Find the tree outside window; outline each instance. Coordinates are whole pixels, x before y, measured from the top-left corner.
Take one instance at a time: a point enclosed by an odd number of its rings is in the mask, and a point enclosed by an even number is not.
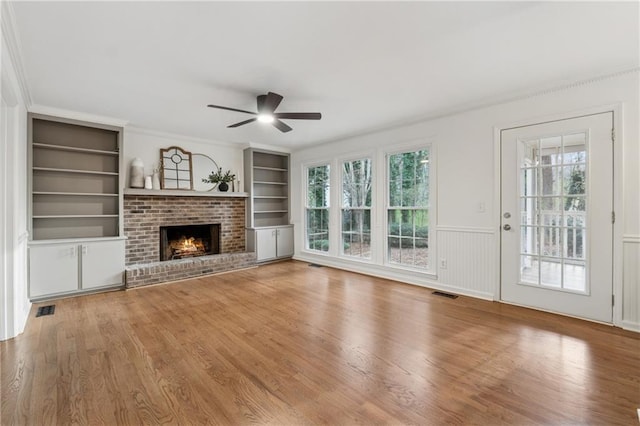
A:
[[[322,166],[311,167],[307,169],[307,189],[306,212],[306,241],[308,249],[326,252],[329,250],[329,214],[330,178],[330,165],[320,165]]]
[[[369,259],[371,255],[371,201],[372,183],[371,160],[367,159],[344,161],[342,171],[342,191],[343,195],[342,206],[342,251],[344,255]]]
[[[429,248],[429,219],[430,215],[429,202],[430,198],[429,189],[429,149],[424,149],[389,155],[388,160],[389,186],[387,215],[388,219],[387,234],[387,259],[389,263],[425,269],[430,269]]]

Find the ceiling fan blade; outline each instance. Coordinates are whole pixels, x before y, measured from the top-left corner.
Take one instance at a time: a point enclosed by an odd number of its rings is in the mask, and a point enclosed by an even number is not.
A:
[[[246,113],[254,115],[258,115],[254,112],[244,110],[227,107],[223,106],[213,105],[207,105],[207,107],[215,108],[220,109],[238,112]]]
[[[253,118],[240,122],[227,126],[229,128],[235,128],[249,123],[253,122],[257,120],[257,118]]]
[[[274,117],[281,119],[295,119],[316,120],[321,120],[321,113],[291,113],[283,112],[281,113],[274,113]]]
[[[293,129],[283,122],[277,119],[275,119],[272,123],[273,126],[280,130],[280,131],[285,133],[290,131]]]
[[[281,102],[283,98],[282,96],[273,92],[268,92],[263,102],[258,101],[259,112],[265,111],[266,112],[273,113],[278,106]],[[262,108],[260,108],[260,103],[262,103]]]

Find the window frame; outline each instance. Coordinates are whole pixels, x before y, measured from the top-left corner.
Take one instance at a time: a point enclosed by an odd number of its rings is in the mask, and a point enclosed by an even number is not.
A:
[[[383,244],[383,263],[386,267],[430,275],[436,278],[437,272],[437,253],[436,249],[437,245],[436,237],[437,217],[437,198],[436,166],[437,160],[435,143],[432,141],[419,140],[411,143],[400,145],[396,145],[390,150],[385,150],[383,154],[383,160],[385,164],[384,189],[383,227],[382,232],[384,233]],[[426,210],[429,218],[429,223],[427,236],[428,244],[428,267],[425,268],[413,265],[407,265],[391,261],[389,254],[389,210]],[[391,177],[390,164],[390,157],[394,155],[418,151],[426,149],[429,153],[429,167],[428,182],[429,198],[427,208],[422,208],[399,206],[391,206],[390,199],[391,195],[389,186]]]
[[[332,249],[331,214],[331,198],[333,197],[332,188],[332,168],[334,168],[333,162],[329,160],[303,164],[304,192],[303,206],[304,224],[304,250],[311,253],[319,255],[330,255]],[[308,202],[309,200],[309,170],[317,167],[328,167],[328,177],[327,181],[329,186],[329,191],[326,200],[326,207],[310,207]],[[309,244],[309,236],[308,232],[309,228],[308,217],[308,211],[312,209],[315,210],[326,210],[327,226],[327,231],[328,250],[325,251],[318,249],[311,248]]]
[[[375,210],[376,179],[375,154],[368,152],[364,152],[359,155],[353,155],[346,157],[342,157],[337,159],[340,172],[338,177],[340,186],[338,207],[339,223],[338,231],[339,235],[338,252],[339,256],[349,260],[370,263],[374,262],[374,251],[376,248],[374,244],[377,238],[375,238],[374,225],[376,210]],[[368,257],[356,256],[344,253],[343,232],[344,234],[343,221],[343,214],[345,210],[344,201],[344,164],[357,161],[369,160],[371,169],[371,190],[370,188],[371,205],[367,207],[363,206],[356,208],[351,208],[347,210],[358,210],[369,211],[369,228],[370,252]]]

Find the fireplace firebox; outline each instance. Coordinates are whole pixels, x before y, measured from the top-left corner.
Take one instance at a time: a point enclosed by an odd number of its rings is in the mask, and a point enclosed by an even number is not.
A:
[[[163,261],[194,257],[220,253],[220,224],[204,224],[200,225],[160,226],[160,260]]]

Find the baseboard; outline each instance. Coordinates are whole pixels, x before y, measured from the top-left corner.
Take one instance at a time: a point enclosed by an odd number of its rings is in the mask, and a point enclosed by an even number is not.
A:
[[[640,333],[640,323],[636,322],[629,321],[623,320],[620,324],[621,327],[625,330],[631,331],[635,332]]]
[[[370,276],[387,279],[404,283],[418,286],[476,298],[490,301],[494,300],[493,294],[476,291],[446,284],[437,281],[437,277],[412,271],[403,271],[393,268],[366,263],[344,261],[325,256],[307,256],[303,254],[298,254],[292,259],[327,266],[351,272],[359,273]]]

